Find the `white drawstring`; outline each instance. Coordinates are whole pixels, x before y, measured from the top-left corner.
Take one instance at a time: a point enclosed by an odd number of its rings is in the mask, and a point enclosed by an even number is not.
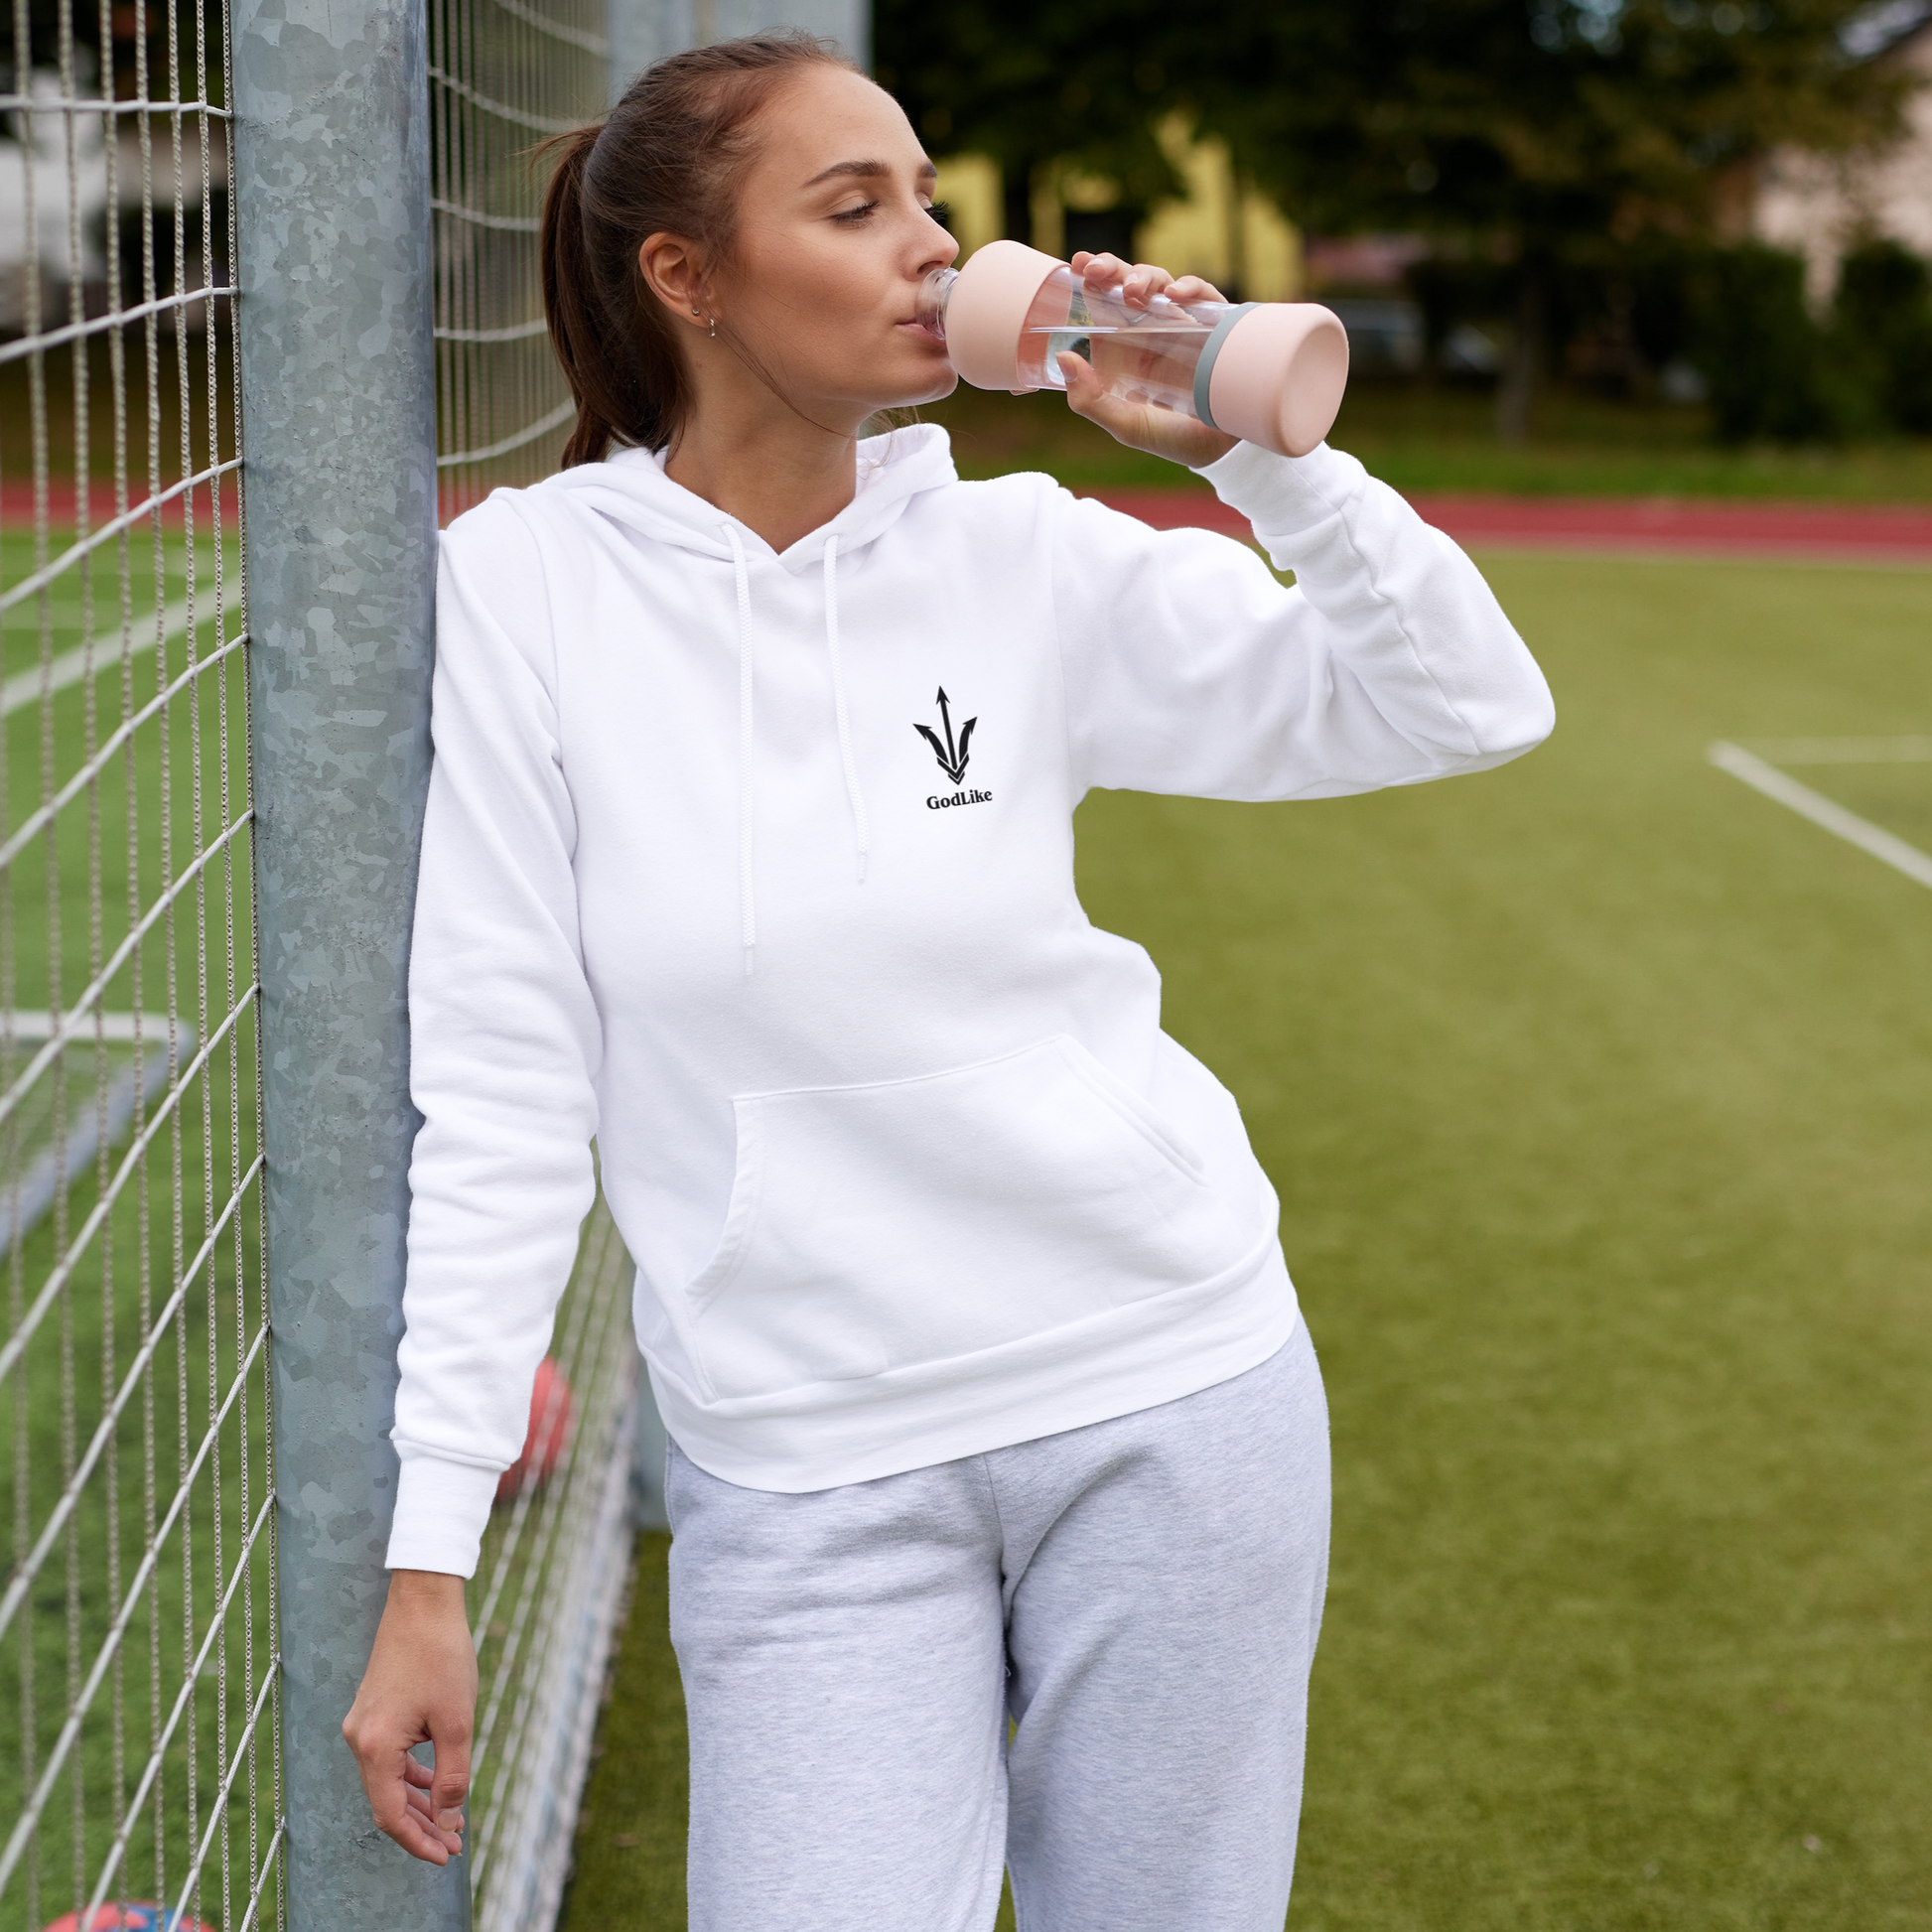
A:
[[[865,884],[869,859],[869,820],[852,745],[841,660],[836,575],[837,537],[828,535],[823,558],[826,634],[835,706],[837,736],[848,798],[854,822],[858,884]]]
[[[736,525],[723,525],[732,552],[737,592],[739,694],[739,884],[742,944],[747,978],[754,975],[757,937],[754,874],[754,799],[755,763],[754,665],[749,565]],[[824,554],[825,621],[840,759],[854,826],[858,883],[865,884],[869,863],[869,820],[852,742],[841,658],[837,594],[837,538],[827,538]]]
[[[733,553],[738,608],[739,715],[739,881],[742,942],[746,977],[754,974],[756,941],[756,911],[753,868],[754,696],[749,568],[737,528],[728,522],[724,527]]]

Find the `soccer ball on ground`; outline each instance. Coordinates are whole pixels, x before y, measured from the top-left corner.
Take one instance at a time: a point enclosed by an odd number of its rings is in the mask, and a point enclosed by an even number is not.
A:
[[[123,1901],[103,1904],[85,1916],[84,1932],[213,1932],[198,1920],[174,1916],[169,1909],[150,1902]],[[82,1913],[69,1912],[49,1924],[43,1932],[83,1932]]]
[[[494,1497],[498,1503],[512,1500],[523,1486],[526,1470],[533,1470],[535,1483],[539,1488],[550,1479],[566,1448],[572,1416],[572,1390],[554,1360],[546,1357],[539,1365],[533,1386],[526,1439],[521,1455],[499,1477]]]

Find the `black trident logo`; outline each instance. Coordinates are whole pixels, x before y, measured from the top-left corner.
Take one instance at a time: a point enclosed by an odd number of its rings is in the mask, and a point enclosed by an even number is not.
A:
[[[977,718],[967,720],[960,729],[956,749],[950,719],[947,695],[941,686],[937,692],[937,702],[941,712],[945,736],[943,745],[939,736],[925,724],[915,724],[914,728],[929,744],[941,768],[955,786],[962,783],[969,757],[968,749]]]

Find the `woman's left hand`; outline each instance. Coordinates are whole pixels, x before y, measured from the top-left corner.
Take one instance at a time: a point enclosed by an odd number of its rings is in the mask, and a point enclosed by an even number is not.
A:
[[[1174,411],[1127,401],[1113,395],[1085,359],[1070,351],[1059,355],[1070,409],[1101,427],[1122,444],[1193,468],[1203,467],[1229,452],[1239,440]],[[1070,266],[1093,291],[1117,291],[1129,308],[1145,309],[1157,293],[1180,304],[1227,299],[1199,276],[1173,277],[1152,264],[1129,265],[1111,254],[1074,253]]]

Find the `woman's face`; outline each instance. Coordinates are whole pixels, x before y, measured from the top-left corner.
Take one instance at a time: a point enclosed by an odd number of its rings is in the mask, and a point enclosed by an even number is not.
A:
[[[935,171],[896,100],[870,81],[842,68],[807,69],[777,92],[759,119],[759,150],[743,184],[732,259],[708,284],[720,330],[802,414],[829,427],[853,424],[879,408],[935,400],[952,392],[957,379],[941,344],[913,320],[921,279],[955,259],[958,243],[931,215]]]

